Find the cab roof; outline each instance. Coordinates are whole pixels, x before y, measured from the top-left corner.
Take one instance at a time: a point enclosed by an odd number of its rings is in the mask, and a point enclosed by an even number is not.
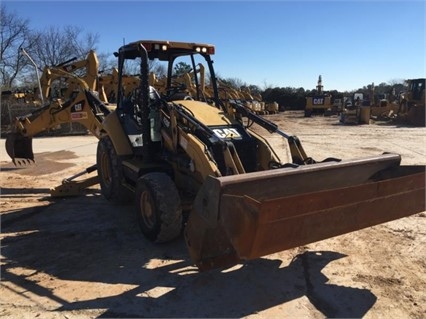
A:
[[[149,59],[158,59],[162,61],[168,61],[172,55],[174,57],[195,54],[212,55],[215,53],[215,49],[214,45],[208,44],[189,42],[168,41],[160,40],[139,40],[122,46],[119,50],[119,53],[124,52],[125,58],[130,59],[134,59],[140,55],[139,50],[139,45],[143,45],[147,51]]]

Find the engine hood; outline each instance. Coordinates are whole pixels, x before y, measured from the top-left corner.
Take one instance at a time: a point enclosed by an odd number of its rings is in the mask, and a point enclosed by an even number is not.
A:
[[[205,125],[208,126],[216,126],[231,125],[236,123],[230,120],[224,111],[208,104],[207,103],[193,100],[179,100],[173,102],[182,105],[186,109],[191,112],[194,117]]]

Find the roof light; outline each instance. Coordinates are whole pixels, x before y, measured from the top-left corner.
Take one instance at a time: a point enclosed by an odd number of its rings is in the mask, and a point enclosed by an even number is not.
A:
[[[159,44],[155,44],[154,47],[155,50],[159,50],[160,49],[160,45]]]
[[[211,54],[213,53],[214,55],[214,46],[213,48],[211,47],[200,47],[196,46],[198,47],[194,47],[194,50],[198,53],[204,53]]]
[[[167,45],[163,44],[165,45],[162,45],[162,50],[165,51],[168,49]]]

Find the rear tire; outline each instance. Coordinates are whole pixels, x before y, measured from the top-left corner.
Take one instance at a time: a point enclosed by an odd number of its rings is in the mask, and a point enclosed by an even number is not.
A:
[[[150,240],[157,243],[162,243],[170,241],[177,238],[181,234],[183,217],[181,203],[178,191],[174,183],[168,175],[164,173],[155,173],[146,174],[139,178],[136,190],[136,209],[139,226],[143,234]]]
[[[99,140],[97,150],[97,170],[102,194],[106,199],[111,200],[117,203],[130,203],[132,200],[132,192],[123,186],[124,177],[122,172],[121,161],[117,155],[111,140],[107,135]]]

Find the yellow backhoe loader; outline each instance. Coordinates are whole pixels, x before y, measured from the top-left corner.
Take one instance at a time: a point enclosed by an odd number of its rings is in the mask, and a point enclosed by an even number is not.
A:
[[[116,103],[117,99],[118,79],[118,70],[115,68],[113,68],[110,74],[101,74],[98,78],[98,90],[100,95],[104,93],[106,97],[105,100],[111,103]],[[126,96],[138,87],[140,82],[139,77],[130,75],[121,75],[121,86],[124,88],[122,93]]]
[[[119,77],[117,108],[103,119],[98,146],[96,166],[102,194],[108,199],[116,201],[133,201],[141,230],[148,239],[154,242],[168,242],[183,234],[193,263],[202,271],[220,267],[228,267],[241,262],[414,214],[425,210],[425,166],[401,166],[399,154],[380,154],[372,157],[344,160],[331,157],[319,161],[307,156],[298,138],[279,129],[276,124],[260,116],[237,101],[230,101],[225,105],[220,99],[212,59],[216,47],[208,44],[149,40],[130,43],[121,47],[117,52]],[[209,67],[214,105],[184,97],[179,100],[170,98],[183,89],[172,85],[173,66],[185,57],[195,71],[199,58]],[[168,65],[168,94],[161,96],[149,83],[148,60],[164,62]],[[140,85],[131,97],[124,96],[121,78],[131,60],[140,65]],[[288,158],[280,158],[270,144],[252,128],[256,124],[272,134],[280,134],[287,142]]]
[[[425,122],[426,118],[425,113],[426,106],[425,105],[426,100],[425,95],[426,89],[425,91],[426,82],[426,78],[420,78],[418,79],[411,79],[407,80],[408,90],[401,97],[398,111],[396,115],[395,120],[400,123],[405,123],[416,126],[425,126]]]
[[[34,160],[34,156],[32,144],[32,138],[43,132],[51,129],[55,129],[62,124],[67,123],[79,123],[82,125],[96,137],[99,138],[102,131],[102,123],[104,119],[111,111],[111,107],[104,104],[82,78],[64,71],[60,68],[49,68],[49,78],[63,78],[74,84],[74,90],[65,100],[59,99],[52,99],[43,106],[28,114],[16,118],[12,126],[11,132],[7,135],[6,142],[6,148],[7,154],[11,157],[14,164],[25,164]],[[96,176],[83,181],[75,181],[75,178],[84,174],[78,174],[75,176],[65,179],[61,185],[51,190],[52,196],[72,196],[80,194],[86,188],[99,182]],[[96,170],[96,166],[92,166],[85,171],[85,173],[90,173]],[[45,83],[50,86],[49,82]]]

